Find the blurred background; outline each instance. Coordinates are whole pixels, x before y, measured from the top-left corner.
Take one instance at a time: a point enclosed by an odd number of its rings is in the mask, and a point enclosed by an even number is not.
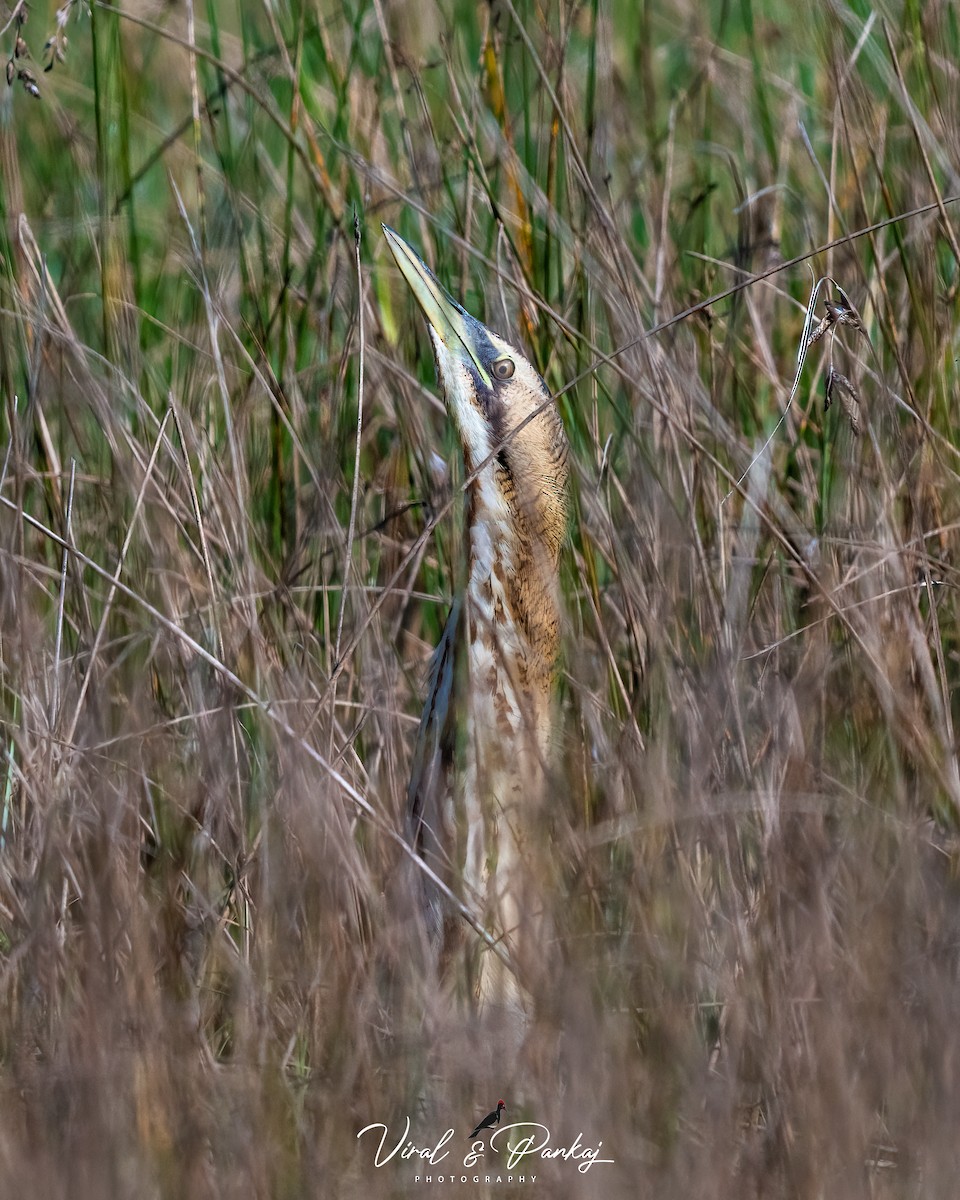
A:
[[[0,1183],[43,1197],[382,1196],[422,1194],[423,1164],[374,1165],[373,1121],[431,1147],[450,1125],[460,1141],[502,1095],[509,1120],[542,1121],[556,1146],[602,1143],[611,1165],[527,1164],[526,1196],[952,1197],[960,1168],[960,952],[957,562],[960,454],[957,413],[960,13],[956,4],[495,0],[137,0],[0,3],[0,209]],[[426,328],[379,232],[384,220],[409,239],[471,312],[524,348],[555,392],[572,447],[573,504],[561,575],[565,616],[553,782],[528,867],[552,915],[531,1021],[514,1045],[424,974],[392,897],[404,796],[429,659],[464,567],[462,462],[438,395]]]

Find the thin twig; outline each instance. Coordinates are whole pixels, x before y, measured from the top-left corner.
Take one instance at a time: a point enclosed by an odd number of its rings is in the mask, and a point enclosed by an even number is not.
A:
[[[67,572],[69,556],[65,548],[62,552],[60,582],[58,598],[53,673],[53,682],[49,716],[49,725],[51,729],[55,728],[60,705],[60,679],[62,640]],[[70,478],[66,508],[65,537],[68,542],[72,542],[72,520],[76,467],[76,458],[71,458]]]

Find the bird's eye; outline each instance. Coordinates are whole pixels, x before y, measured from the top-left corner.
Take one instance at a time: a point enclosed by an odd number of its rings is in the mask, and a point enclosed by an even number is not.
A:
[[[513,377],[515,370],[515,362],[507,356],[496,361],[492,365],[493,374],[499,380],[505,381]]]

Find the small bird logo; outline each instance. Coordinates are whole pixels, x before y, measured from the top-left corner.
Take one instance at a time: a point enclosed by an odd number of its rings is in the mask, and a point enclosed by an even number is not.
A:
[[[499,1123],[501,1111],[506,1108],[505,1102],[500,1098],[496,1110],[490,1113],[480,1121],[469,1137],[471,1139],[475,1138],[481,1131],[490,1128]]]

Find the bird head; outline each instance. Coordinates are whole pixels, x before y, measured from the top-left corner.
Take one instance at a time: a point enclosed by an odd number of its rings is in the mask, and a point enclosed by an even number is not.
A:
[[[467,472],[473,472],[489,459],[488,482],[497,490],[501,504],[521,517],[521,524],[546,545],[555,562],[566,529],[567,443],[559,413],[541,376],[522,353],[467,312],[448,293],[408,243],[386,225],[383,230],[396,261],[426,316],[445,402],[461,438]]]

